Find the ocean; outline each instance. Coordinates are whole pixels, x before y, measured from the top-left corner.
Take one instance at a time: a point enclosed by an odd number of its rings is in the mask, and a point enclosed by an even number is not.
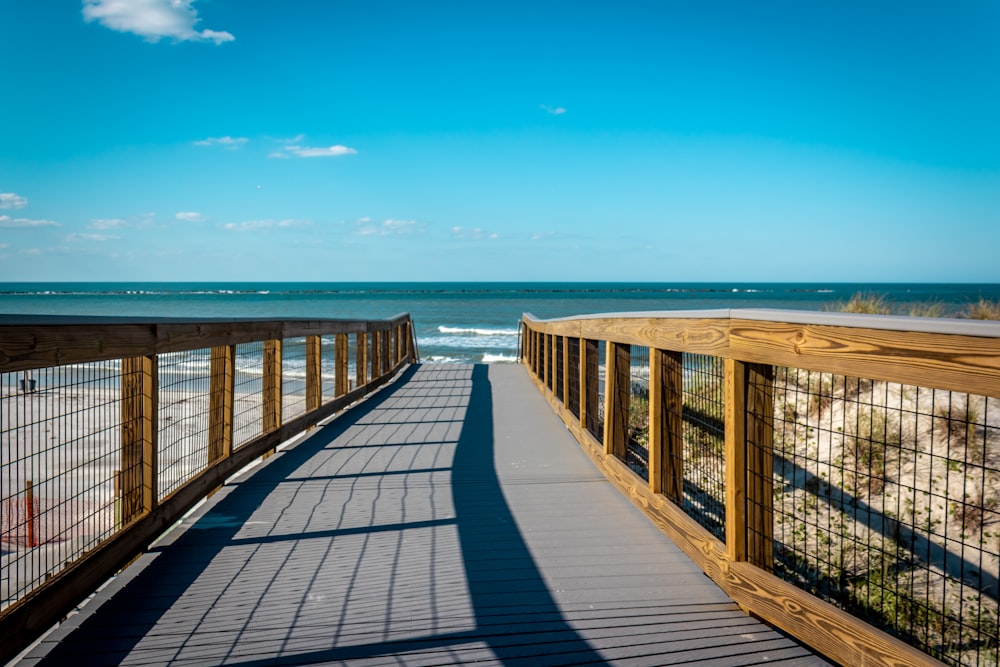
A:
[[[752,283],[223,283],[0,283],[0,314],[95,315],[105,316],[209,318],[386,318],[407,311],[414,320],[421,360],[432,362],[515,362],[520,315],[527,311],[542,319],[590,313],[719,308],[778,308],[821,311],[862,291],[882,294],[896,313],[907,314],[914,305],[938,303],[948,315],[955,315],[979,299],[1000,300],[1000,284]]]

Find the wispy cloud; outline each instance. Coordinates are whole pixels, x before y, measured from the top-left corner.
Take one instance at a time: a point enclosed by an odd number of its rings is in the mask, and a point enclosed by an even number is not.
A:
[[[567,109],[563,107],[555,107],[543,104],[538,106],[543,110],[551,115],[562,115],[566,113]]]
[[[25,207],[28,203],[27,198],[13,193],[0,193],[0,209],[20,209]]]
[[[224,136],[222,137],[211,137],[193,142],[195,146],[205,147],[220,146],[228,150],[237,150],[244,144],[248,143],[249,139],[244,137],[238,137]]]
[[[55,221],[40,219],[14,218],[4,215],[0,217],[0,227],[5,228],[32,228],[55,227],[61,226],[61,224]]]
[[[340,145],[335,145],[327,147],[304,147],[296,145],[290,145],[284,147],[285,154],[281,156],[289,155],[304,158],[327,157],[334,157],[357,154],[357,150],[348,146]],[[278,155],[272,153],[272,157],[278,157]]]
[[[450,229],[452,234],[455,238],[466,239],[488,239],[492,240],[500,238],[499,234],[492,232],[488,232],[478,227],[471,228],[467,228],[459,226],[455,226]]]
[[[232,223],[226,223],[220,226],[223,230],[241,232],[277,228],[287,228],[310,225],[312,223],[304,220],[288,219],[277,220],[269,219]]]
[[[405,235],[420,233],[424,231],[426,225],[417,221],[388,219],[380,223],[373,222],[368,218],[362,218],[356,223],[358,226],[357,234],[363,236],[382,236]]]
[[[77,242],[81,241],[86,242],[101,242],[119,239],[119,236],[113,235],[90,233],[73,233],[66,236],[66,241],[71,242]]]
[[[205,29],[199,31],[195,27],[200,20],[193,6],[195,0],[83,0],[83,17],[87,22],[95,21],[112,30],[137,34],[154,43],[165,37],[178,41],[213,42],[217,45],[235,40],[230,32]]]
[[[182,221],[193,222],[204,222],[207,218],[199,212],[187,212],[183,211],[175,214],[175,219]]]

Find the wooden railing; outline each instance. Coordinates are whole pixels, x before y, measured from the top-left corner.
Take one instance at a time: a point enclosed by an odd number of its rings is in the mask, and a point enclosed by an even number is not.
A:
[[[6,662],[65,615],[233,474],[388,382],[404,366],[416,360],[415,340],[410,317],[405,314],[386,320],[297,320],[267,321],[177,320],[133,321],[122,318],[3,317],[0,321],[0,454],[0,544],[3,548],[3,587],[0,614],[0,662]]]
[[[526,314],[522,319],[521,359],[548,400],[597,466],[745,610],[775,625],[843,665],[997,664],[1000,638],[997,583],[1000,576],[1000,330],[997,323],[779,311],[721,310],[598,315],[542,321]]]

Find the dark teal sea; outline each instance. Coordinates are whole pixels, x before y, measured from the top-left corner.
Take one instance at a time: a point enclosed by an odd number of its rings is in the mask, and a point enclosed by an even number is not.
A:
[[[906,314],[916,304],[939,303],[946,313],[954,315],[981,298],[1000,301],[1000,284],[869,284],[823,283],[264,283],[0,283],[0,314],[102,315],[140,317],[285,318],[382,318],[409,311],[415,322],[421,356],[424,361],[493,362],[515,359],[518,321],[525,311],[545,319],[587,313],[716,308],[779,308],[819,311],[862,291],[882,293],[897,313]]]

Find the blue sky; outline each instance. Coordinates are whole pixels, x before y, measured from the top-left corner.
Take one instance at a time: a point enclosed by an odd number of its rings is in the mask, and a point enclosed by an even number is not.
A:
[[[37,0],[0,4],[3,102],[0,106],[0,280],[310,280],[945,281],[1000,282],[1000,4],[993,2],[669,2],[330,2],[233,0]]]

